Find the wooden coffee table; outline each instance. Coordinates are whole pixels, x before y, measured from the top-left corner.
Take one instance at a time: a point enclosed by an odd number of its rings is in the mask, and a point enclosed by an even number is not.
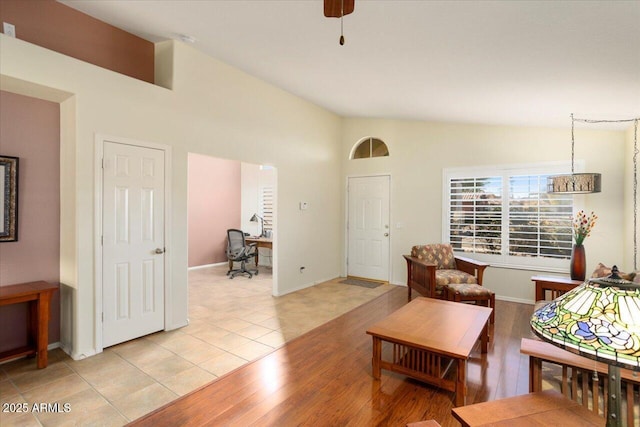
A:
[[[481,337],[481,351],[486,354],[488,338],[488,322],[492,309],[485,307],[420,297],[414,300],[365,331],[373,337],[373,348],[372,373],[374,378],[381,379],[381,369],[397,372],[434,385],[455,393],[455,405],[460,406],[465,404],[466,390],[466,362],[477,340]],[[392,361],[382,360],[382,340],[392,344]],[[448,367],[453,364],[456,369],[456,378],[452,379],[446,377]]]

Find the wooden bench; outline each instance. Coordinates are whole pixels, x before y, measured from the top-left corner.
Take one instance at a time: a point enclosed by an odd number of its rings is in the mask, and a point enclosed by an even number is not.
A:
[[[536,339],[522,338],[521,343],[521,353],[529,355],[529,392],[542,392],[543,384],[543,363],[555,364],[555,368],[562,373],[559,383],[560,392],[568,398],[580,403],[593,412],[604,418],[607,407],[608,383],[607,379],[608,365],[578,355],[559,348],[549,343]],[[640,375],[630,370],[621,369],[622,389],[622,412],[626,414],[626,425],[631,426],[639,425],[640,403]]]

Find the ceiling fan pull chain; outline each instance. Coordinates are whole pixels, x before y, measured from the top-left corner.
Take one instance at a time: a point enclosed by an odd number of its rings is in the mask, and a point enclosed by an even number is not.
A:
[[[345,41],[343,33],[343,29],[344,9],[344,0],[341,0],[341,17],[340,15],[341,23],[341,35],[339,40],[339,44],[342,45],[344,45]]]

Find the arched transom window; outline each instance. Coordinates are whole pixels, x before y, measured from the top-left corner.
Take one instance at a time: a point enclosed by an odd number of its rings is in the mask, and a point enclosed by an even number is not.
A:
[[[351,159],[357,159],[377,157],[382,157],[389,156],[389,151],[387,146],[382,140],[375,138],[369,137],[360,141],[356,146],[352,153]]]

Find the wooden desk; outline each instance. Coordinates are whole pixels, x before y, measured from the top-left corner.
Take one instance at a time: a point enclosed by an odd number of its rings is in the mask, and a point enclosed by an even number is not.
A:
[[[477,340],[481,337],[481,352],[487,353],[488,330],[487,326],[492,310],[485,307],[421,297],[415,299],[387,317],[369,328],[366,332],[373,337],[372,375],[376,380],[381,378],[381,369],[397,372],[434,385],[455,393],[455,402],[457,406],[464,405],[466,396],[466,363]],[[392,361],[382,360],[382,341],[393,343]],[[456,379],[450,379],[447,374],[448,361],[453,361],[456,368]]]
[[[546,292],[549,291],[552,300],[585,282],[568,278],[545,276],[534,276],[530,279],[535,283],[536,288],[535,301],[539,301],[546,300]]]
[[[267,248],[272,250],[273,248],[273,240],[272,238],[262,237],[245,237],[245,241],[247,244],[256,243],[256,247],[259,248]],[[258,266],[259,256],[259,251],[255,261],[256,266]]]
[[[0,353],[0,361],[6,360],[27,355],[37,354],[37,368],[44,368],[47,366],[48,328],[50,313],[50,302],[52,294],[58,289],[58,285],[53,285],[43,281],[39,281],[0,287],[0,306],[28,302],[29,306],[28,344],[26,346]]]
[[[565,397],[554,390],[547,390],[503,399],[460,407],[451,409],[453,416],[465,427],[475,427],[490,426],[494,427],[535,426],[550,425],[568,427],[586,427],[593,426],[604,427],[606,421],[578,403]]]

